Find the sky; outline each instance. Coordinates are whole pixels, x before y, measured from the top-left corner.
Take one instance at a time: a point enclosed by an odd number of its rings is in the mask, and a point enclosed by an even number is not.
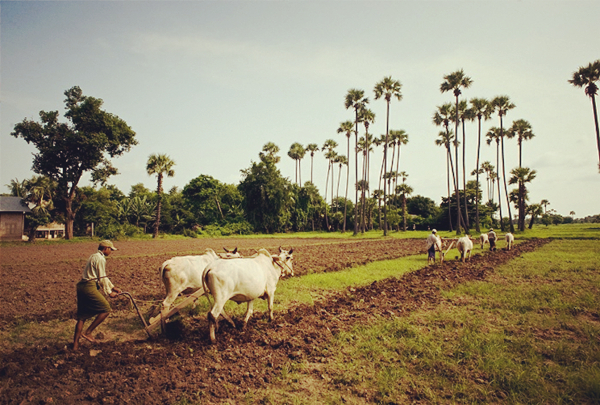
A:
[[[431,122],[437,106],[454,101],[453,94],[439,92],[444,76],[462,68],[473,84],[460,96],[466,100],[507,95],[516,106],[504,118],[504,127],[521,118],[531,123],[535,138],[523,144],[523,165],[537,171],[537,178],[529,185],[530,203],[546,199],[559,214],[581,217],[600,213],[600,178],[591,99],[567,82],[579,67],[600,59],[600,2],[571,0],[407,1],[228,1],[0,1],[0,192],[8,192],[10,180],[31,178],[33,146],[11,135],[15,125],[25,119],[39,120],[39,111],[64,111],[64,91],[78,85],[85,95],[103,99],[103,109],[123,119],[135,132],[139,144],[112,162],[120,173],[108,180],[126,194],[135,183],[155,190],[157,177],[146,174],[146,162],[151,154],[167,154],[175,163],[175,176],[164,181],[164,188],[183,187],[200,174],[209,175],[224,183],[238,184],[267,141],[279,146],[281,174],[295,182],[295,162],[286,155],[293,142],[324,144],[329,138],[338,142],[337,153],[346,155],[346,137],[336,132],[341,123],[355,117],[343,104],[349,88],[363,89],[376,118],[369,131],[376,136],[386,133],[386,101],[374,98],[373,87],[387,75],[402,83],[402,101],[393,100],[390,107],[390,129],[406,131],[410,140],[402,149],[399,169],[408,173],[407,183],[413,188],[413,195],[423,195],[439,203],[446,194],[446,152],[434,143],[441,129]],[[466,124],[467,172],[476,166],[477,124]],[[313,181],[324,194],[328,166],[322,152],[314,156]],[[505,141],[507,172],[518,165],[518,148],[515,139]],[[378,147],[372,156],[370,187],[376,188],[382,153]],[[481,159],[495,162],[495,148],[482,144]],[[310,155],[302,161],[301,182],[310,180]],[[482,125],[484,134],[499,123],[497,115]],[[345,169],[341,178],[340,196],[344,193]],[[354,182],[352,155],[350,183]],[[89,175],[79,185],[89,185]]]

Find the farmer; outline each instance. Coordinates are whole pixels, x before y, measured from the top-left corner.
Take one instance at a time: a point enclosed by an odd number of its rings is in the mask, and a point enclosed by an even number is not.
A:
[[[490,251],[494,251],[496,250],[496,246],[497,236],[493,228],[490,228],[489,232],[488,233],[488,238],[490,247]]]
[[[436,246],[438,243],[437,230],[433,229],[431,233],[427,238],[426,243],[427,243],[428,259],[428,264],[435,263],[435,258]]]
[[[93,331],[107,318],[111,309],[110,304],[100,290],[106,295],[114,299],[122,291],[115,287],[107,277],[105,268],[106,264],[106,257],[110,255],[112,251],[117,250],[109,239],[100,242],[97,252],[90,256],[83,271],[82,278],[77,284],[77,323],[75,329],[73,349],[78,351],[79,345],[79,341],[81,337],[93,343],[97,343],[92,336]],[[82,332],[85,320],[97,316],[84,333]]]

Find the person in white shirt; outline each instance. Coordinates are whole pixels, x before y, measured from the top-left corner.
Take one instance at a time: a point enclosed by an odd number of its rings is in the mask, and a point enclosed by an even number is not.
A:
[[[110,255],[112,251],[117,250],[113,243],[107,239],[99,243],[98,251],[90,256],[83,271],[82,278],[77,284],[77,320],[74,337],[73,349],[78,351],[79,345],[79,341],[81,337],[93,343],[97,342],[92,336],[93,331],[107,318],[111,310],[110,304],[100,290],[107,296],[114,298],[122,291],[119,288],[115,287],[106,275],[106,257]],[[97,316],[84,333],[83,328],[85,321],[95,316]]]
[[[439,239],[437,235],[437,230],[433,229],[431,234],[427,237],[426,244],[427,242],[428,260],[428,264],[435,263],[435,257],[436,247],[440,248],[439,247],[438,245],[440,245]]]

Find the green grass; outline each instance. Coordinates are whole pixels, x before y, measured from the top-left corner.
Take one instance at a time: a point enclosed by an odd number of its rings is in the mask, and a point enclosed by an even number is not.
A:
[[[359,325],[335,338],[328,350],[336,355],[318,371],[330,383],[322,384],[314,376],[314,366],[306,363],[290,366],[291,372],[281,376],[281,383],[265,394],[270,400],[266,403],[310,403],[316,401],[301,388],[311,380],[320,390],[316,403],[359,403],[366,397],[377,403],[408,403],[416,400],[427,403],[578,403],[600,403],[600,249],[595,241],[557,240],[532,253],[525,254],[499,269],[488,281],[468,283],[445,293],[446,302],[433,311],[420,311],[393,321],[382,321],[370,326]]]

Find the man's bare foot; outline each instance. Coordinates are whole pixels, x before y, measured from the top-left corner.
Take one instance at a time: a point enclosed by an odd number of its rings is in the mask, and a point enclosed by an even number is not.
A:
[[[93,337],[85,335],[85,334],[80,335],[85,339],[92,343],[98,343]]]

